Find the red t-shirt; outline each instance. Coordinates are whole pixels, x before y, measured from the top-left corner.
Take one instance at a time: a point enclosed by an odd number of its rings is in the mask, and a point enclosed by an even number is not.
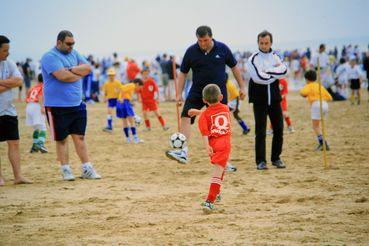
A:
[[[225,167],[229,158],[230,154],[231,146],[231,121],[230,112],[228,106],[220,103],[209,106],[206,110],[201,113],[198,124],[201,134],[209,137],[209,144],[213,149],[214,153],[211,157],[211,163],[220,165]]]
[[[159,92],[158,91],[158,87],[154,79],[150,77],[148,77],[148,78],[144,80],[144,84],[141,89],[140,94],[141,92],[141,98],[143,103],[156,101],[155,97],[155,93]]]
[[[26,99],[26,103],[33,102],[37,103],[38,101],[39,103],[39,98],[43,96],[43,85],[44,84],[40,83],[30,89],[27,94]]]
[[[131,81],[135,79],[137,75],[141,70],[140,69],[135,62],[128,62],[126,70],[128,80]]]

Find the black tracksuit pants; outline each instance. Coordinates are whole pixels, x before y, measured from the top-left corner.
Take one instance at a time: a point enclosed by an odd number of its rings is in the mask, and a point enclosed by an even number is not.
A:
[[[266,162],[266,138],[267,116],[269,115],[270,120],[273,128],[272,151],[271,156],[271,162],[276,161],[280,159],[280,155],[282,151],[283,141],[283,118],[282,109],[279,101],[272,101],[271,105],[263,104],[253,104],[254,115],[255,121],[255,159],[257,164],[263,161]]]

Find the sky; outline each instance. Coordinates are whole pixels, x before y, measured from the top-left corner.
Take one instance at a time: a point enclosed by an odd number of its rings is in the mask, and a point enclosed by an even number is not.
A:
[[[76,43],[75,49],[84,55],[93,54],[97,56],[106,56],[116,51],[120,56],[142,56],[165,52],[176,54],[182,54],[188,46],[196,42],[195,29],[201,25],[209,25],[212,29],[214,38],[225,43],[233,50],[256,49],[256,37],[259,32],[265,29],[273,33],[274,39],[274,47],[303,48],[308,45],[318,45],[322,42],[341,44],[347,42],[358,43],[363,46],[367,47],[369,40],[369,23],[366,12],[369,8],[369,1],[363,0],[266,0],[260,1],[242,0],[99,0],[0,0],[0,35],[6,35],[11,41],[11,59],[18,60],[27,57],[38,59],[48,50],[55,45],[58,32],[62,30],[70,30],[74,35]]]

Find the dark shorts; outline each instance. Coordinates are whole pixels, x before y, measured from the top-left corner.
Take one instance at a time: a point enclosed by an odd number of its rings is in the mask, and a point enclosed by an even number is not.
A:
[[[87,122],[87,115],[86,106],[83,102],[79,106],[73,107],[46,107],[47,118],[50,128],[51,133],[51,137],[56,141],[61,141],[65,139],[68,135],[72,134],[81,135],[85,135],[86,128]]]
[[[117,99],[115,98],[110,98],[112,99],[108,99],[108,107],[111,108],[115,108],[117,104]]]
[[[0,141],[15,140],[19,140],[18,121],[17,116],[13,116],[5,115],[4,116],[0,116]]]
[[[189,95],[185,101],[185,103],[182,110],[181,117],[185,117],[189,118],[188,113],[189,109],[193,108],[196,109],[200,110],[201,109],[206,105],[203,101],[201,96],[195,96]],[[227,98],[224,98],[223,96],[223,100],[221,102],[226,105],[227,105]],[[191,124],[194,124],[195,120],[196,117],[191,117]]]
[[[361,85],[360,84],[360,80],[358,79],[351,79],[350,82],[350,89],[355,90],[360,89]]]
[[[126,99],[122,102],[124,103],[117,101],[116,111],[116,115],[119,119],[120,118],[134,117],[135,114],[134,113],[133,107],[129,100]]]

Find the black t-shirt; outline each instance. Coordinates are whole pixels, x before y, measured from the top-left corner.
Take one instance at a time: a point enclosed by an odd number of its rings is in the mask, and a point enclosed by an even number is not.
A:
[[[224,97],[227,97],[226,84],[226,65],[231,68],[236,67],[237,62],[232,53],[230,49],[223,43],[213,40],[214,45],[211,51],[207,53],[200,49],[198,43],[191,46],[186,50],[180,69],[181,73],[188,73],[191,68],[193,75],[193,82],[192,86],[190,90],[189,97],[195,96],[197,97],[202,95],[202,91],[205,86],[212,83],[217,84],[220,88]]]

